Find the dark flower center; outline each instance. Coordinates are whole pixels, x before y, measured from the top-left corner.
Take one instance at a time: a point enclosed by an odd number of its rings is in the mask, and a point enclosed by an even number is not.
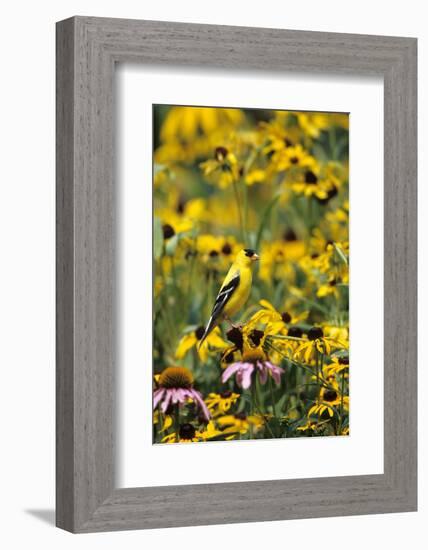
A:
[[[298,157],[294,156],[290,158],[291,165],[292,164],[298,164],[299,160]]]
[[[311,255],[311,259],[315,259],[319,257],[319,254],[317,253],[312,253]]]
[[[237,348],[241,351],[242,351],[243,344],[243,340],[242,331],[237,327],[233,327],[226,333],[228,340],[229,340],[236,345]]]
[[[237,413],[233,416],[237,419],[240,420],[246,420],[247,416],[244,412],[240,412],[242,413]]]
[[[258,346],[260,343],[264,335],[264,331],[256,329],[253,329],[249,335],[250,340],[252,341],[254,345]]]
[[[209,254],[210,257],[212,258],[217,257],[219,256],[219,252],[215,250],[211,250]]]
[[[195,335],[198,340],[201,340],[205,332],[205,328],[203,326],[199,326],[195,331]]]
[[[345,365],[349,365],[349,357],[339,357],[338,361],[339,363],[340,364]]]
[[[337,392],[334,390],[329,390],[331,389],[327,390],[323,393],[323,397],[324,401],[329,402],[335,401],[337,398]]]
[[[337,281],[335,278],[333,279],[329,282],[329,286],[331,286],[332,287],[337,285]]]
[[[291,147],[293,145],[292,140],[291,142],[288,138],[284,138],[284,140],[283,140],[286,147]]]
[[[179,432],[179,437],[182,439],[192,439],[195,437],[196,431],[193,425],[189,423],[185,423],[185,424],[180,425]]]
[[[164,224],[162,227],[163,235],[164,239],[166,240],[174,236],[175,234],[175,232],[172,226],[168,224]]]
[[[323,337],[323,332],[321,328],[319,327],[312,327],[308,332],[308,339],[312,341]]]
[[[182,197],[181,197],[177,204],[176,211],[177,209],[177,213],[182,214],[184,211],[186,202],[184,198]]]
[[[330,199],[336,197],[338,193],[338,187],[337,189],[336,185],[333,185],[331,189],[328,192],[328,198]]]
[[[292,319],[291,315],[287,312],[283,312],[281,316],[283,322],[287,324],[290,323],[291,319]]]
[[[222,253],[225,255],[230,255],[232,251],[232,248],[229,243],[225,243],[222,248]]]
[[[229,351],[223,356],[223,360],[224,360],[226,364],[229,364],[233,362],[234,360],[234,353],[233,351]]]
[[[327,193],[327,197],[323,198],[318,198],[317,196],[317,201],[321,204],[326,204],[333,198],[338,195],[338,190],[336,186],[334,184],[329,190]]]
[[[292,337],[300,338],[303,336],[303,332],[302,329],[296,326],[290,326],[288,330],[288,335]]]
[[[293,242],[298,240],[297,237],[297,236],[293,229],[291,229],[291,228],[284,232],[283,239],[288,242]]]
[[[229,390],[227,390],[225,391],[220,394],[221,398],[227,399],[228,398],[232,396],[232,392]]]
[[[316,184],[318,180],[317,176],[315,175],[313,171],[309,170],[305,172],[305,183],[308,184]]]
[[[221,146],[217,147],[216,148],[214,154],[215,158],[219,161],[221,161],[225,159],[227,157],[228,151],[225,147]]]
[[[162,371],[159,380],[159,386],[166,388],[183,388],[187,389],[191,387],[193,383],[193,377],[191,373],[187,368],[181,367],[168,367]]]

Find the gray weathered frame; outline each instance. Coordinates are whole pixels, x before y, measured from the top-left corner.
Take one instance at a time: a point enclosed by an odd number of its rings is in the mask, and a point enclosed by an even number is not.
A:
[[[408,511],[417,510],[416,359],[416,187],[417,41],[411,38],[326,33],[82,17],[75,17],[57,23],[57,526],[73,532],[150,528]],[[169,64],[252,70],[256,76],[262,70],[328,72],[384,76],[385,286],[384,474],[375,475],[184,486],[118,489],[114,488],[114,361],[115,218],[113,102],[114,63]]]

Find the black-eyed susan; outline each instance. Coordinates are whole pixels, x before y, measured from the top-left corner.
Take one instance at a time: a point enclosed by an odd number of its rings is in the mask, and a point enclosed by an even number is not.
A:
[[[259,415],[248,415],[242,412],[232,415],[232,414],[219,417],[216,421],[223,434],[232,434],[234,433],[245,434],[251,429],[256,431],[262,427],[265,423],[265,419]]]
[[[307,363],[311,362],[315,353],[329,355],[333,349],[342,348],[340,347],[346,348],[346,343],[338,341],[338,340],[325,336],[321,327],[313,326],[307,331],[307,340],[301,343],[295,351],[294,356],[297,359],[303,359]]]
[[[274,334],[286,331],[288,327],[299,324],[307,319],[309,311],[303,311],[299,315],[287,310],[279,311],[267,300],[263,299],[258,302],[263,308],[259,310],[249,319],[248,325],[256,325],[259,323],[268,326],[267,332],[270,334]]]
[[[198,326],[197,328],[186,333],[181,339],[178,344],[175,355],[177,359],[181,359],[185,357],[188,352],[193,348],[196,348],[199,357],[202,362],[206,362],[207,361],[210,350],[214,352],[223,350],[228,347],[228,343],[222,338],[220,329],[217,327],[210,333],[200,347],[199,344],[204,334],[205,330],[205,326]]]
[[[200,134],[209,134],[220,127],[229,130],[245,121],[245,116],[242,110],[238,109],[219,108],[178,106],[170,109],[162,126],[161,135],[162,140],[168,142],[179,139],[187,142],[192,140]]]
[[[325,366],[326,373],[328,376],[335,375],[341,375],[342,373],[346,373],[349,369],[349,356],[345,355],[335,356],[330,359],[332,359],[331,363]]]
[[[221,146],[217,146],[214,152],[214,158],[206,160],[200,164],[203,173],[207,180],[216,184],[222,189],[225,189],[240,179],[241,173],[236,156],[225,147]]]
[[[240,397],[239,394],[225,389],[222,393],[210,393],[205,400],[207,406],[213,416],[223,415],[227,413],[230,409],[237,401]]]

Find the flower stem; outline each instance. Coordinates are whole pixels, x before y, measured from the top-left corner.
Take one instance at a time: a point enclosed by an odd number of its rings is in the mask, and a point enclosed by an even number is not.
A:
[[[180,441],[179,431],[180,433],[180,418],[179,403],[176,403],[174,407],[174,427],[176,434],[176,443]]]
[[[319,352],[315,345],[316,368],[316,372],[317,388],[317,401],[319,401],[320,397],[320,392],[321,386],[320,381],[319,362]]]
[[[233,183],[233,188],[238,212],[240,229],[241,234],[241,238],[244,243],[246,242],[246,237],[244,227],[243,216],[241,208],[241,204],[238,187],[237,188],[237,184],[234,180]]]
[[[344,371],[342,371],[341,386],[341,395],[340,414],[340,418],[339,435],[340,435],[342,430],[343,424],[343,418],[344,398]]]
[[[273,385],[272,382],[272,378],[269,374],[268,376],[269,380],[269,387],[271,402],[273,414],[273,416],[277,419],[276,405],[274,395]]]

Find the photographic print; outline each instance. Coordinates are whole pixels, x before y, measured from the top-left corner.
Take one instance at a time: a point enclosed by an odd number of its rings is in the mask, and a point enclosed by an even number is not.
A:
[[[325,436],[347,436],[349,432],[349,115],[345,113],[160,105],[153,105],[153,443],[159,444]]]

